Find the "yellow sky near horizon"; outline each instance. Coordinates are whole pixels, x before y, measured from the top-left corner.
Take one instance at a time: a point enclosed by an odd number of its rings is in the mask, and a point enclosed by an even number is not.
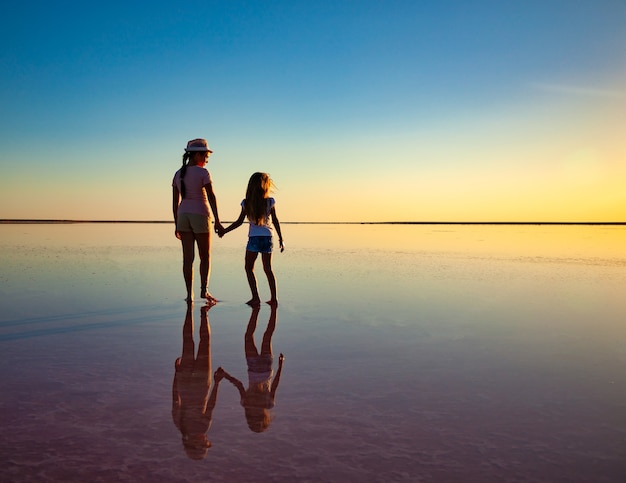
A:
[[[270,172],[277,185],[277,209],[282,221],[379,222],[397,221],[504,222],[626,222],[626,91],[607,89],[602,91],[552,85],[529,89],[525,97],[479,110],[462,111],[428,122],[417,113],[393,124],[390,119],[369,119],[364,126],[346,124],[320,133],[304,132],[274,139],[252,131],[246,139],[209,138],[211,146],[218,146],[209,163],[223,220],[236,219],[249,175],[258,170]],[[3,154],[0,200],[0,218],[104,220],[171,220],[171,179],[180,162],[183,145],[149,145],[128,143],[124,146],[110,144],[72,149],[63,144],[46,147],[43,158],[19,162],[21,152]],[[605,85],[618,85],[615,79]],[[617,77],[626,81],[626,74]]]

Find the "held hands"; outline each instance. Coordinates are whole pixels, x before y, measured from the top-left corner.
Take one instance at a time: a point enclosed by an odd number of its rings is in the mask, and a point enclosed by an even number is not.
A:
[[[217,382],[221,380],[226,376],[226,372],[221,368],[223,367],[217,367],[219,368],[215,371],[214,376],[215,382]]]
[[[216,234],[221,238],[224,236],[225,232],[225,230],[219,221],[216,221],[214,225],[214,229]]]

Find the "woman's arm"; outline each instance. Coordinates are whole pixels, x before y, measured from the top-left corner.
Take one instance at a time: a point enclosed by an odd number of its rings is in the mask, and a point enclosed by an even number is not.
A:
[[[175,225],[175,236],[180,239],[181,238],[179,233],[176,229],[178,216],[178,209],[180,202],[180,193],[177,187],[173,185],[172,194],[172,206],[173,214]]]
[[[172,404],[172,408],[171,412],[173,421],[177,428],[180,430],[180,419],[181,401],[179,393],[177,387],[177,373],[175,373],[172,390],[172,397],[173,395]]]
[[[204,186],[207,196],[208,201],[214,216],[215,222],[215,230],[218,232],[222,230],[222,226],[220,220],[218,212],[217,200],[215,194],[213,190],[212,183],[209,183]]]
[[[216,405],[218,393],[219,384],[221,379],[216,379],[214,384],[211,390],[203,416],[207,421],[210,424],[212,420],[212,414],[214,409]]]
[[[285,249],[284,245],[281,230],[280,225],[275,209],[275,207],[272,207],[270,214],[272,219],[272,222],[274,226],[279,237],[279,243],[281,251],[282,253]]]

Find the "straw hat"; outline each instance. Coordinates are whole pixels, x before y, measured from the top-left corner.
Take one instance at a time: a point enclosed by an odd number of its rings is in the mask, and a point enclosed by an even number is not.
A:
[[[185,151],[190,152],[207,152],[211,153],[213,152],[209,147],[208,143],[206,139],[198,138],[196,139],[190,140],[187,144]]]

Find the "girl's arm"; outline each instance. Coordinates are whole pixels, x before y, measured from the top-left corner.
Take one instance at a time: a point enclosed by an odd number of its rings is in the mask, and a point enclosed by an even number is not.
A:
[[[223,378],[225,378],[235,386],[238,390],[242,399],[244,398],[245,394],[245,389],[242,383],[236,378],[232,376],[227,372],[220,367],[215,373],[214,377],[217,382]]]
[[[179,232],[176,230],[178,214],[178,207],[180,203],[180,194],[178,188],[174,185],[172,192],[172,207],[175,225],[175,233],[176,237],[180,239],[181,238]]]
[[[244,208],[242,207],[240,214],[237,220],[231,224],[231,225],[226,228],[222,230],[222,236],[227,233],[237,228],[242,225],[246,215]]]
[[[270,394],[272,401],[275,397],[275,394],[278,386],[282,370],[284,359],[284,355],[281,353],[279,357],[279,364],[278,369],[271,386]]]
[[[218,212],[217,200],[215,194],[213,190],[212,183],[209,183],[203,186],[206,192],[208,201],[214,216],[215,222],[215,229],[218,233],[222,230],[222,226],[220,220]]]
[[[275,207],[272,207],[270,214],[272,219],[272,222],[274,226],[279,237],[279,243],[281,251],[282,253],[285,249],[284,245],[281,231],[280,224],[278,218],[276,214]]]

